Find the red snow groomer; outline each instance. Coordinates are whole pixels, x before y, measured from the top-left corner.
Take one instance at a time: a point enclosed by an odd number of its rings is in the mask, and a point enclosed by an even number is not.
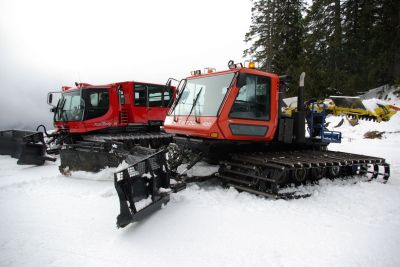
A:
[[[124,160],[129,160],[128,154],[135,154],[130,148],[138,146],[156,148],[170,141],[171,135],[163,132],[160,128],[175,97],[175,87],[167,85],[128,81],[102,85],[93,85],[85,83],[76,83],[75,87],[62,87],[62,92],[52,92],[48,94],[48,104],[52,106],[51,110],[54,114],[55,133],[49,133],[44,130],[49,139],[47,153],[60,153],[61,162],[60,171],[64,174],[68,174],[72,170],[98,171],[106,167],[115,167]]]
[[[34,131],[9,130],[0,132],[0,154],[9,155],[19,159],[17,164],[29,164],[42,165],[45,160],[56,160],[45,154],[60,154],[61,162],[60,170],[64,175],[73,170],[98,171],[106,167],[117,167],[124,159],[129,163],[136,160],[136,155],[146,155],[163,145],[170,143],[172,135],[166,133],[161,129],[166,115],[176,96],[176,88],[170,84],[174,79],[170,78],[166,85],[131,81],[100,85],[93,85],[86,83],[76,83],[74,87],[63,86],[61,92],[49,92],[47,101],[54,115],[55,132],[47,133],[45,126],[41,125]],[[38,132],[40,127],[44,127],[44,132],[47,137],[46,143],[42,132]]]
[[[369,174],[370,179],[377,178],[380,174],[384,183],[389,177],[389,165],[381,158],[326,150],[329,143],[341,141],[341,132],[326,130],[325,123],[326,110],[317,108],[313,102],[304,102],[303,90],[305,73],[301,74],[298,95],[298,109],[290,115],[281,112],[288,78],[256,69],[253,61],[246,66],[229,61],[229,70],[218,72],[208,68],[203,74],[200,70],[193,72],[191,76],[181,81],[179,93],[164,122],[164,128],[167,133],[173,134],[174,143],[170,144],[166,152],[160,151],[152,155],[147,155],[140,160],[115,173],[115,185],[120,201],[120,214],[117,218],[117,226],[123,227],[132,222],[140,220],[169,201],[169,193],[180,191],[190,181],[199,181],[202,177],[187,177],[184,173],[202,159],[206,160],[219,166],[219,170],[213,175],[221,184],[251,193],[267,197],[288,199],[307,196],[291,190],[290,185],[295,184],[314,183],[323,177],[335,178]],[[178,172],[178,167],[183,164],[187,164],[183,171]]]

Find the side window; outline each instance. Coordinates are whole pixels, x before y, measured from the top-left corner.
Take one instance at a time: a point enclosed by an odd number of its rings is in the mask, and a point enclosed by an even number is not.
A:
[[[84,101],[88,104],[86,104],[86,110],[85,119],[89,119],[96,118],[102,116],[106,114],[109,108],[109,94],[107,89],[96,89],[94,90],[86,90],[85,89],[83,97],[87,100]]]
[[[90,95],[90,103],[92,107],[96,107],[98,106],[99,98],[98,100],[99,96],[97,93],[93,93],[91,94]]]
[[[134,89],[134,104],[135,106],[139,106],[146,107],[147,105],[147,93],[146,86],[142,84],[135,84]]]
[[[171,107],[173,102],[173,88],[171,87],[166,87],[164,91],[164,97],[163,95],[164,105],[162,106],[167,107]]]
[[[109,105],[109,97],[108,92],[103,92],[98,94],[98,107],[102,109],[108,109]]]
[[[270,80],[268,77],[264,77],[251,75],[247,75],[245,84],[241,87],[230,112],[229,117],[232,118],[246,119],[263,120],[270,120]]]
[[[163,106],[163,93],[165,88],[164,86],[148,85],[148,97],[149,107],[159,107]]]
[[[171,107],[173,100],[173,88],[165,86],[157,85],[135,84],[134,91],[134,105],[139,106],[146,107],[147,103],[149,107]]]

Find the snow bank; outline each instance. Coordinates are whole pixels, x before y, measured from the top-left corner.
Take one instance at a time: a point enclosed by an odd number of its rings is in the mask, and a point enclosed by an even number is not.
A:
[[[390,120],[386,122],[380,122],[380,123],[372,121],[363,120],[359,120],[359,124],[353,127],[350,124],[345,117],[341,117],[329,116],[327,118],[327,122],[329,122],[328,129],[332,130],[341,131],[344,139],[362,139],[365,133],[369,131],[374,131],[385,132],[384,137],[387,138],[392,138],[396,141],[400,135],[400,112],[398,112],[392,116]],[[343,118],[344,120],[343,125],[335,128],[339,123]]]
[[[362,95],[360,95],[361,98],[365,100],[373,99],[377,99],[384,102],[384,103],[394,105],[400,107],[400,87],[391,86],[387,85],[386,85],[373,89],[372,89],[368,91]]]
[[[100,181],[113,181],[114,177],[114,173],[116,172],[116,168],[108,168],[108,167],[96,173],[94,173],[83,171],[75,171],[71,172],[70,178],[78,179],[82,179]]]

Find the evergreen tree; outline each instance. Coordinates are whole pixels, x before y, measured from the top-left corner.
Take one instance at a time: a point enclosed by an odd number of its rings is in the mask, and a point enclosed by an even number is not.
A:
[[[308,12],[305,20],[307,32],[304,42],[305,53],[302,65],[308,74],[307,80],[308,84],[308,94],[312,97],[320,97],[340,93],[343,81],[341,70],[342,66],[342,25],[341,6],[339,0],[315,0]]]
[[[304,8],[304,3],[299,0],[294,0],[290,1],[280,1],[275,11],[275,16],[274,35],[272,41],[275,53],[272,59],[272,70],[278,73],[284,73],[293,74],[299,66],[299,62],[302,52],[302,43],[304,31],[303,21],[301,12]]]
[[[375,16],[371,35],[369,55],[368,56],[370,61],[369,72],[369,81],[373,86],[377,86],[388,83],[392,84],[400,80],[400,4],[398,0],[384,0],[375,2],[375,7],[376,11],[372,14]]]
[[[251,47],[244,52],[245,56],[249,55],[255,58],[259,62],[262,69],[280,74],[288,74],[296,77],[300,72],[299,66],[302,49],[301,45],[304,32],[303,21],[301,12],[304,8],[304,3],[300,0],[288,0],[284,1],[268,0],[255,0],[252,10],[252,23],[249,31],[245,36],[245,41],[252,43]]]
[[[396,32],[396,29],[399,34],[399,5],[398,1],[388,0],[347,0],[343,2],[343,16],[344,14],[343,28],[344,32],[343,37],[343,66],[341,71],[344,75],[343,93],[350,95],[356,95],[363,91],[388,83],[393,84],[395,80],[396,53],[398,53],[399,47],[399,36]]]
[[[300,0],[283,1],[271,0],[254,0],[252,11],[252,24],[244,39],[252,45],[245,51],[245,55],[254,57],[260,64],[263,69],[280,74],[290,74],[297,80],[298,74],[302,71],[307,72],[306,89],[307,97],[321,97],[335,94],[354,95],[362,91],[388,83],[400,82],[400,3],[396,0],[314,0],[309,10],[304,14],[304,3]]]
[[[252,13],[250,30],[246,33],[245,38],[245,42],[252,42],[252,46],[244,51],[244,56],[250,55],[256,59],[259,63],[262,68],[268,71],[271,71],[272,59],[275,53],[272,40],[274,35],[275,17],[275,0],[255,0],[251,11]]]

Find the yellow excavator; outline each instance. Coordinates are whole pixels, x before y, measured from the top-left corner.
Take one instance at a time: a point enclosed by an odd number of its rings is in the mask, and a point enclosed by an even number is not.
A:
[[[361,97],[337,96],[331,96],[326,99],[318,99],[310,100],[314,103],[313,107],[321,110],[325,109],[327,113],[336,116],[344,116],[349,122],[353,126],[357,125],[360,119],[379,122],[385,121],[389,121],[390,119],[399,109],[391,105],[387,105],[377,104],[377,107],[372,110],[367,109],[362,102]],[[296,107],[290,104],[284,108],[283,112],[289,115],[295,111]],[[344,117],[339,124],[334,127],[340,127],[344,121]]]

